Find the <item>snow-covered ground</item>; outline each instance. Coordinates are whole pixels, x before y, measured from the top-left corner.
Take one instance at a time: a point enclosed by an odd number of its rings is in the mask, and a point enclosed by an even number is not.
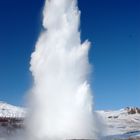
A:
[[[122,109],[114,111],[110,110],[111,111],[97,111],[102,117],[105,123],[106,127],[106,134],[107,136],[111,136],[119,138],[125,138],[136,137],[140,137],[140,114],[137,110],[136,108],[124,108],[126,109]]]
[[[0,118],[24,118],[26,114],[26,109],[19,107],[14,106],[6,103],[4,102],[0,102]]]
[[[115,138],[118,139],[118,138],[123,139],[127,139],[131,137],[136,138],[136,137],[140,137],[140,109],[136,108],[126,108],[124,109],[117,110],[113,111],[112,110],[104,111],[97,111],[98,114],[102,117],[103,121],[105,124],[105,130],[107,138],[107,140],[111,140]],[[3,102],[0,102],[0,118],[25,118],[26,116],[26,112],[27,112],[25,108],[18,107],[11,105],[8,104]]]

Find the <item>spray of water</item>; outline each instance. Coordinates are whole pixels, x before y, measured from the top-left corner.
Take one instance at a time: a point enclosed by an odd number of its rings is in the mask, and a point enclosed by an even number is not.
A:
[[[80,13],[77,7],[77,0],[46,0],[46,1],[43,13],[43,26],[45,30],[42,32],[37,42],[35,50],[32,55],[31,62],[31,67],[30,69],[33,75],[34,79],[34,85],[30,99],[31,104],[30,108],[31,110],[28,125],[29,123],[29,132],[32,140],[48,140],[81,139],[92,139],[97,137],[96,118],[93,111],[93,99],[91,93],[90,86],[88,80],[88,75],[90,72],[90,66],[88,60],[88,53],[90,44],[87,40],[82,44],[80,39],[79,24]]]

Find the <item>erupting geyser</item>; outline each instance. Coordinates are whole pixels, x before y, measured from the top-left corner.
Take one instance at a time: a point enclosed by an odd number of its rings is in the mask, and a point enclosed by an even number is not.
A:
[[[31,68],[30,68],[34,78],[34,87],[33,87],[30,101],[31,103],[31,110],[29,120],[29,132],[32,140],[48,140],[81,139],[92,139],[97,137],[97,130],[94,112],[93,111],[93,101],[92,97],[89,83],[87,78],[90,71],[90,66],[88,60],[88,52],[90,43],[87,41],[81,44],[79,28],[79,23],[80,13],[77,7],[77,0],[46,0],[45,7],[43,13],[44,17],[43,22],[43,26],[45,30],[42,32],[36,45],[35,51],[32,55],[31,64]]]

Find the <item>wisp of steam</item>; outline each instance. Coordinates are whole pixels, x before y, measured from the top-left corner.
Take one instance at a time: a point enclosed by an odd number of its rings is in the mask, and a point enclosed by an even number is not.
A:
[[[90,45],[91,44],[87,41],[81,44],[79,28],[80,16],[80,12],[78,9],[76,0],[46,0],[45,6],[43,12],[43,24],[44,30],[41,34],[37,42],[35,50],[32,55],[31,60],[31,67],[30,69],[33,75],[34,79],[34,86],[32,90],[30,101],[31,102],[29,120],[29,131],[31,140],[54,140],[77,139],[96,139],[98,130],[96,123],[96,116],[93,110],[93,99],[88,78],[90,71],[90,67],[88,59],[88,53]]]

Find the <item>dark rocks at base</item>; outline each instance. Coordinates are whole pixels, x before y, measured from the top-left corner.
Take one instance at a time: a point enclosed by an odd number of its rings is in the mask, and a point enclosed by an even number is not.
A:
[[[8,118],[4,117],[6,118],[1,117],[0,120],[0,137],[3,136],[5,136],[13,134],[17,131],[19,131],[23,129],[24,127],[24,119],[22,118],[14,118],[6,117]]]
[[[130,114],[140,114],[140,108],[136,107],[127,107],[126,109],[129,115]]]

